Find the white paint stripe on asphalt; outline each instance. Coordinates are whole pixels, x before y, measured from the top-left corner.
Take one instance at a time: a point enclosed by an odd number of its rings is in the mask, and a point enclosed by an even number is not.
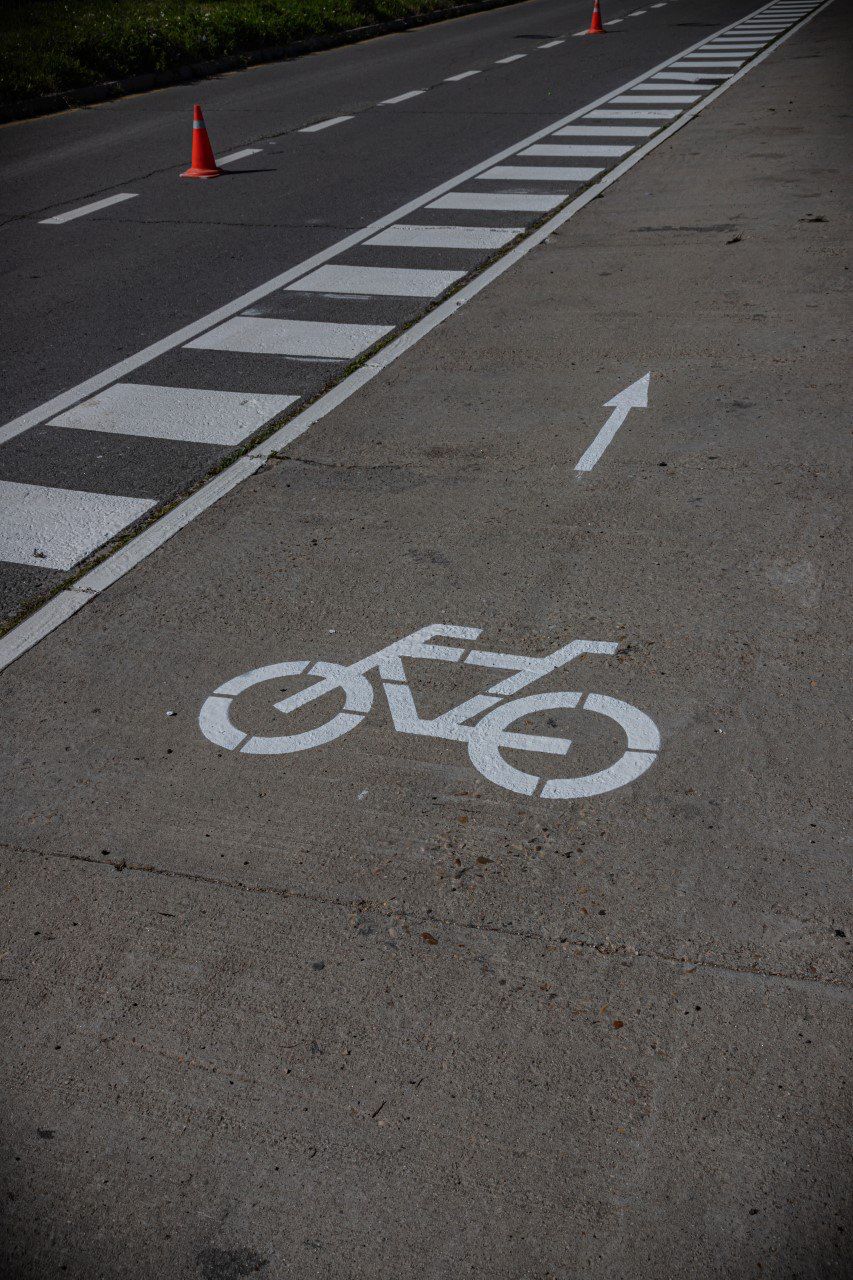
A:
[[[556,166],[527,166],[499,165],[476,176],[481,180],[516,181],[586,182],[603,172],[601,168],[579,168]]]
[[[104,369],[0,426],[0,445],[108,385],[126,377],[142,366],[271,295],[291,282],[387,226],[398,221],[475,177],[486,168],[515,155],[526,146],[555,135],[573,123],[584,118],[593,109],[607,102],[614,92],[625,92],[639,85],[650,76],[672,67],[677,58],[671,57],[600,98],[547,125],[511,146],[447,180],[362,228],[323,249],[209,313],[185,325],[146,347]],[[810,12],[802,22],[790,28],[784,38],[788,39],[831,4],[833,0],[826,1]],[[725,80],[727,88],[738,81],[743,71],[726,76],[711,74],[697,78]],[[774,50],[766,50],[744,69],[752,69]],[[691,108],[682,119],[691,119],[695,108]],[[698,41],[691,49],[701,49],[703,41]]]
[[[0,670],[4,669],[63,623],[83,605],[110,586],[171,539],[180,530],[263,467],[270,456],[290,444],[396,360],[462,306],[497,279],[651,153],[689,123],[776,50],[767,50],[668,126],[664,128],[559,211],[498,260],[377,353],[375,357],[325,393],[251,453],[234,462],[92,570],[0,638]],[[273,290],[265,286],[240,300],[245,307]],[[397,218],[422,205],[429,196],[394,212]],[[805,19],[810,21],[834,1],[826,0]],[[528,144],[553,132],[553,126],[525,140]],[[92,391],[103,385],[104,374],[90,381]],[[275,288],[283,287],[285,272],[275,280]],[[177,344],[169,338],[161,349],[170,350]],[[785,35],[785,41],[799,30],[797,26]],[[454,180],[454,184],[471,176],[472,171]],[[187,326],[181,333],[185,337],[194,326]],[[576,113],[561,124],[565,128]],[[441,188],[429,194],[437,197]]]
[[[425,90],[417,90],[409,91],[386,100],[381,100],[379,105],[394,105],[424,94]]]
[[[547,49],[555,47],[565,42],[563,39],[555,39],[542,44],[536,46],[540,49]]]
[[[683,87],[700,87],[705,86],[710,82],[718,82],[728,79],[728,75],[724,73],[693,71],[689,72],[668,71],[659,73],[646,83],[658,83],[658,79],[667,78],[678,83]]]
[[[326,119],[312,125],[301,128],[298,132],[303,133],[312,133],[324,130],[354,118],[352,115],[343,115],[337,117]]]
[[[656,132],[656,126],[621,126],[590,124],[588,125],[573,125],[557,130],[554,136],[609,136],[648,137]]]
[[[614,105],[624,104],[629,105],[637,104],[642,105],[660,105],[692,103],[698,100],[701,94],[686,94],[676,95],[670,94],[653,96],[636,93],[625,95],[620,95],[612,99]]]
[[[637,119],[647,119],[668,120],[679,116],[679,110],[648,109],[636,110],[623,110],[619,109],[613,110],[601,109],[589,112],[590,119],[622,119],[626,120]]]
[[[519,153],[523,157],[546,156],[568,158],[599,157],[617,157],[625,154],[632,149],[631,144],[615,145],[616,144],[592,143],[588,144],[537,144]]]
[[[464,271],[358,266],[335,263],[322,267],[287,287],[290,291],[297,291],[384,296],[436,297],[465,275]]]
[[[491,250],[501,248],[523,232],[524,228],[515,227],[503,228],[468,226],[425,226],[410,224],[395,224],[364,243],[370,246],[384,246],[409,248]]]
[[[119,383],[53,419],[51,426],[227,446],[241,443],[297,401],[300,396],[168,387],[143,384]]]
[[[656,91],[669,88],[680,90],[690,89],[707,90],[715,87],[715,80],[707,81],[699,77],[692,77],[687,81],[678,81],[671,79],[651,80],[640,88]],[[701,92],[695,98],[702,97]]]
[[[220,165],[231,163],[260,153],[261,148],[246,148],[218,158],[216,162]]]
[[[238,316],[186,345],[192,349],[205,349],[265,355],[330,359],[353,359],[391,332],[393,326],[380,326],[346,323],[333,323],[262,317]]]
[[[447,194],[429,204],[428,209],[452,209],[521,212],[519,211],[544,212],[552,210],[564,200],[563,195],[510,193],[479,193],[460,191]]]
[[[52,569],[68,570],[154,506],[156,500],[118,496],[0,480],[0,501],[4,514],[3,524],[0,528],[0,560]]]
[[[616,25],[624,20],[621,18],[617,18],[615,19],[609,19],[607,23],[608,26]],[[582,34],[588,34],[585,30]]]
[[[445,78],[445,82],[457,82],[481,73],[479,69],[473,69],[447,77]]]
[[[39,225],[60,225],[95,212],[121,202],[137,197],[139,193],[120,193],[115,195],[93,202],[62,214],[45,219],[39,220]]]
[[[644,9],[634,11],[628,15],[629,17],[640,16],[648,12]]]
[[[519,53],[517,54],[508,56],[496,61],[495,65],[505,65],[516,61],[525,58],[527,55]]]

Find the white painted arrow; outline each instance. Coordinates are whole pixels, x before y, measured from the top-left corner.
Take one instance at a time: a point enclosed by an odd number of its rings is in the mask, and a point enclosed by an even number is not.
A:
[[[635,408],[646,408],[648,404],[648,392],[651,373],[647,374],[624,389],[605,403],[604,407],[612,407],[613,411],[601,429],[575,466],[576,471],[590,472],[612,440],[631,410]]]

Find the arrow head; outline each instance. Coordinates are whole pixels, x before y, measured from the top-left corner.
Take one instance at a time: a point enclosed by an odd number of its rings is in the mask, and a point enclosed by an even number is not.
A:
[[[648,392],[651,374],[650,372],[624,389],[605,403],[604,407],[622,408],[627,411],[632,408],[647,407],[648,401]]]

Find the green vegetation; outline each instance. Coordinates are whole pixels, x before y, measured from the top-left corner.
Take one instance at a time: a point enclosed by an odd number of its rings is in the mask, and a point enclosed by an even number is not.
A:
[[[0,7],[0,101],[5,104],[145,72],[173,70],[181,66],[350,29],[390,19],[448,7],[455,0],[135,0],[5,0]]]

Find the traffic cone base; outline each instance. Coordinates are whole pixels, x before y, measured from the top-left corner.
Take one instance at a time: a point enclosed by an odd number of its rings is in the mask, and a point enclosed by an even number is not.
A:
[[[590,27],[585,34],[606,34],[602,21],[600,11],[600,4],[599,0],[594,0],[594,4]]]
[[[179,176],[183,178],[194,178],[205,179],[214,178],[221,175],[223,171],[217,166],[214,154],[209,139],[200,105],[196,104],[194,108],[191,163],[190,167]]]

